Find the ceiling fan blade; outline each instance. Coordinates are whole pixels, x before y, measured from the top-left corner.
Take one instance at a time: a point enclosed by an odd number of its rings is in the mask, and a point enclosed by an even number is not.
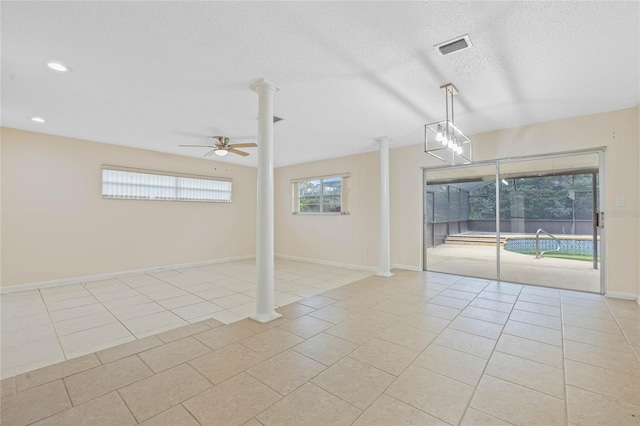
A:
[[[205,147],[214,148],[214,146],[210,145],[178,145],[181,147]]]
[[[229,148],[228,151],[233,153],[236,154],[243,156],[248,156],[249,154],[249,153],[238,150],[231,148]]]
[[[214,152],[219,148],[215,148],[213,149],[205,154],[204,153],[204,157],[210,156],[214,154]]]
[[[229,148],[248,147],[257,147],[257,144],[255,143],[241,143],[237,144],[231,144],[230,143]]]

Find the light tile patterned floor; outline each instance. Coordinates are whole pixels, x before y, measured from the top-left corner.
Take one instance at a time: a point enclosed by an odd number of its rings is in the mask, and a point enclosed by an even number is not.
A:
[[[2,340],[0,377],[4,378],[91,353],[99,350],[189,324],[212,318],[226,324],[240,320],[255,312],[255,284],[256,278],[255,259],[144,274],[121,276],[113,279],[73,284],[25,292],[4,294],[0,298],[2,315],[1,336]],[[281,259],[276,259],[275,306],[282,306],[369,276],[371,272]]]
[[[418,424],[422,425],[581,424],[639,425],[640,421],[640,307],[636,302],[605,298],[598,295],[494,282],[457,276],[396,270],[391,279],[372,276],[281,307],[282,318],[264,325],[246,319],[226,325],[213,318],[136,340],[24,374],[2,380],[2,424],[77,425],[142,425],[381,425]]]

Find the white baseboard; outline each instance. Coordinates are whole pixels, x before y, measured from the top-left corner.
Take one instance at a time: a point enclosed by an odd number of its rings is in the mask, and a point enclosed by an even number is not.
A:
[[[89,282],[110,279],[120,276],[162,271],[164,270],[194,267],[237,261],[255,258],[255,254],[241,256],[217,259],[187,263],[148,268],[107,273],[95,275],[77,277],[41,282],[21,284],[5,287],[0,287],[0,294],[5,294],[54,287],[62,286],[80,282]]]
[[[394,264],[393,267],[394,268],[406,270],[419,272],[423,272],[423,269],[420,267],[415,266],[398,264]]]
[[[617,298],[621,299],[634,300],[638,301],[639,304],[640,302],[640,298],[637,294],[618,292],[607,291],[605,294],[606,297]]]
[[[307,258],[282,254],[274,254],[278,258],[313,263],[347,268],[367,271],[372,272],[377,272],[379,268],[360,265],[350,264],[331,261],[319,259]]]

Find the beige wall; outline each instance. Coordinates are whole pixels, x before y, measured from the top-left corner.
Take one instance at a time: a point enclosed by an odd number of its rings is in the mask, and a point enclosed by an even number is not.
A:
[[[186,263],[255,254],[256,193],[256,169],[234,165],[18,130],[2,127],[1,132],[1,217],[2,285],[6,286]],[[101,164],[161,170],[233,179],[233,203],[203,203],[156,201],[106,200],[101,198]],[[118,258],[112,260],[114,250]]]
[[[275,250],[277,254],[369,267],[377,267],[378,262],[379,208],[379,157],[377,152],[363,154],[278,168],[275,171]],[[352,173],[349,180],[350,192],[350,215],[292,215],[291,179],[337,174]]]
[[[638,261],[640,257],[638,212],[640,197],[640,179],[638,167],[640,137],[638,133],[639,113],[637,108],[544,123],[474,135],[474,160],[478,161],[588,149],[606,146],[605,161],[606,166],[604,179],[606,195],[605,210],[608,214],[606,220],[606,249],[608,264],[606,274],[609,291],[630,294],[640,294]],[[391,217],[392,263],[420,267],[422,263],[422,167],[427,166],[428,157],[424,154],[422,144],[391,149],[390,165]],[[615,197],[625,197],[625,208],[615,207]]]

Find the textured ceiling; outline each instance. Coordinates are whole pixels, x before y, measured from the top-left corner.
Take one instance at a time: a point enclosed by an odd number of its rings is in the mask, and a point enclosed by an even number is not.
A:
[[[17,128],[184,155],[202,156],[206,149],[177,147],[181,144],[206,144],[208,135],[226,135],[236,142],[257,140],[257,95],[247,87],[260,77],[282,89],[275,96],[274,113],[286,120],[275,125],[275,161],[278,166],[375,150],[374,137],[392,137],[392,147],[422,143],[423,124],[444,118],[444,95],[438,87],[452,81],[461,92],[455,99],[455,123],[468,134],[581,115],[632,107],[640,103],[640,2],[138,2],[1,2],[2,125]],[[469,33],[473,48],[444,57],[437,55],[432,45]],[[55,58],[73,67],[73,74],[60,74],[48,70],[44,63]],[[221,160],[255,167],[258,150],[251,149],[251,157],[228,156]],[[46,124],[31,123],[30,116],[46,117]]]

